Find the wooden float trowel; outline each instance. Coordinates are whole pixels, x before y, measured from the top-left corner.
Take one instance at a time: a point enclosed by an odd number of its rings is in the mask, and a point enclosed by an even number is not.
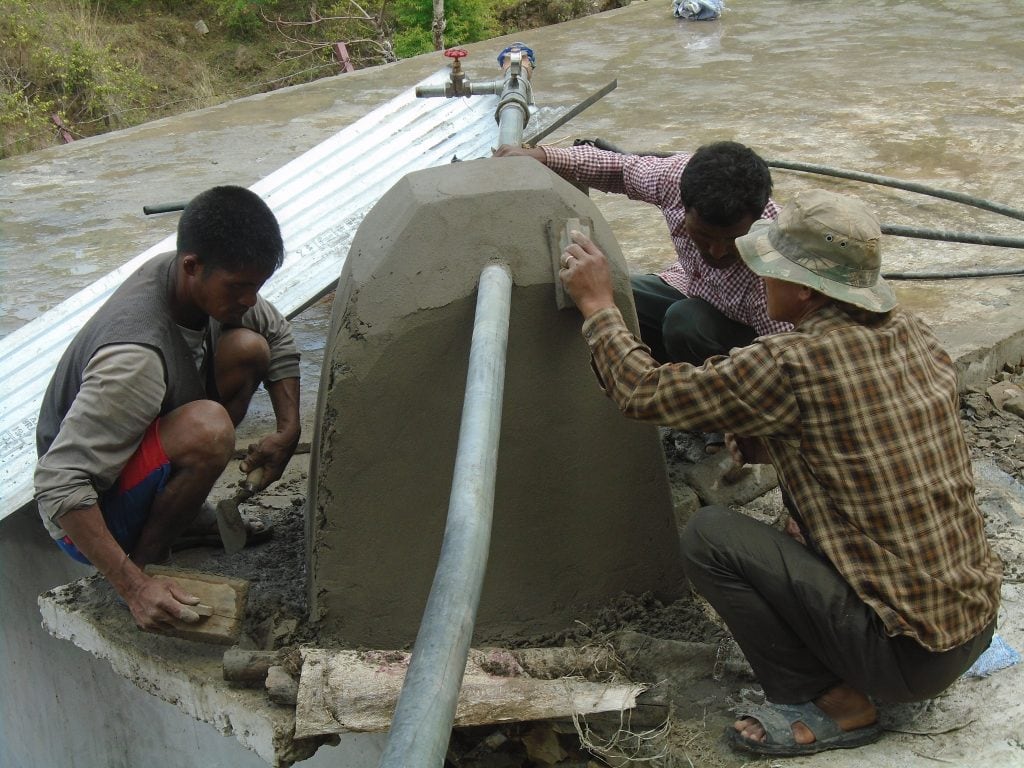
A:
[[[258,467],[248,474],[245,480],[238,483],[239,489],[232,497],[219,501],[216,506],[216,516],[218,528],[226,554],[232,554],[237,553],[245,547],[248,537],[247,526],[239,510],[239,505],[248,499],[262,487],[263,467]]]
[[[547,227],[552,263],[556,305],[558,309],[575,308],[575,303],[563,287],[560,277],[560,271],[562,267],[561,257],[564,251],[572,242],[572,233],[575,229],[590,239],[594,223],[588,218],[568,218],[560,225],[554,221],[549,221]]]

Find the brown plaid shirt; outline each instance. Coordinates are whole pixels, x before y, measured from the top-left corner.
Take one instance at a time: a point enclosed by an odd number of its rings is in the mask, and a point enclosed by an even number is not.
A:
[[[672,427],[760,436],[815,545],[880,617],[891,635],[908,635],[935,652],[964,644],[995,618],[999,599],[1002,566],[988,545],[976,500],[968,450],[960,427],[955,367],[925,324],[898,307],[887,315],[851,314],[831,303],[807,318],[792,332],[763,337],[726,357],[713,357],[699,368],[685,364],[657,365],[644,345],[629,333],[618,310],[606,309],[594,314],[583,326],[595,367],[608,393],[626,416]]]

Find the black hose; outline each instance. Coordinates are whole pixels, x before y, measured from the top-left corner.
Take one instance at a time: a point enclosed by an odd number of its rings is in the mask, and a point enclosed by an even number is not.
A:
[[[765,161],[771,167],[850,179],[904,190],[948,200],[990,211],[1019,220],[1024,220],[1024,212],[1002,204],[957,192],[929,186],[913,182],[908,182],[890,177],[812,164],[772,160]]]
[[[187,204],[187,201],[181,202],[151,205],[143,205],[143,213],[147,215],[171,212],[184,210]]]
[[[989,277],[998,276],[1011,276],[1024,275],[1024,267],[994,267],[992,268],[981,268],[969,269],[953,272],[930,272],[926,271],[914,272],[887,272],[880,274],[884,278],[890,280],[932,280]]]
[[[925,229],[896,225],[882,224],[881,229],[883,234],[902,237],[994,246],[1014,248],[1024,248],[1024,238],[994,235],[983,233],[973,233]]]
[[[990,211],[1019,220],[1024,220],[1024,212],[1005,205],[957,192],[878,175],[814,164],[773,160],[766,160],[767,165],[771,167],[855,180],[904,190],[948,200]],[[590,144],[598,148],[622,154],[632,154],[661,157],[670,157],[681,152],[648,151],[629,153],[614,145],[601,139],[573,142]],[[908,234],[900,236],[916,237]]]
[[[781,161],[765,161],[769,166],[785,169],[851,179],[937,197],[983,209],[1024,221],[1024,212],[1004,205],[959,193],[887,177],[812,164]],[[980,233],[969,233],[935,230],[883,224],[880,230],[885,234],[893,236],[1014,248],[1024,248],[1024,238],[1009,237]],[[954,279],[958,278],[1024,275],[1024,267],[997,267],[964,270],[953,272],[896,272],[883,274],[887,279],[900,280],[925,279]],[[580,139],[574,141],[574,145],[584,144],[620,154],[634,154],[646,156],[669,157],[681,152],[649,151],[630,153],[602,139]]]

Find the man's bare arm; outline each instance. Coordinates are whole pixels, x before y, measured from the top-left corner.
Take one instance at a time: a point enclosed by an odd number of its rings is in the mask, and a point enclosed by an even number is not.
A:
[[[71,510],[60,517],[60,524],[77,547],[90,561],[126,602],[137,625],[146,630],[158,629],[168,626],[172,618],[192,623],[199,620],[201,616],[189,607],[199,603],[199,598],[180,589],[172,581],[153,579],[131,560],[108,530],[98,504],[88,507]]]
[[[301,424],[299,410],[300,384],[298,378],[287,378],[265,384],[270,396],[277,423],[276,432],[264,438],[258,443],[249,446],[249,452],[241,464],[242,471],[248,473],[261,466],[264,471],[260,486],[264,488],[281,477],[297,446],[301,432]]]

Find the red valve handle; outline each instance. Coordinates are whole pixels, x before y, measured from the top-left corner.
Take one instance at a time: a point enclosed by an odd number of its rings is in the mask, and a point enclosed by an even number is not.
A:
[[[459,59],[468,55],[468,51],[464,49],[458,48],[452,48],[444,51],[443,55],[450,58]]]

